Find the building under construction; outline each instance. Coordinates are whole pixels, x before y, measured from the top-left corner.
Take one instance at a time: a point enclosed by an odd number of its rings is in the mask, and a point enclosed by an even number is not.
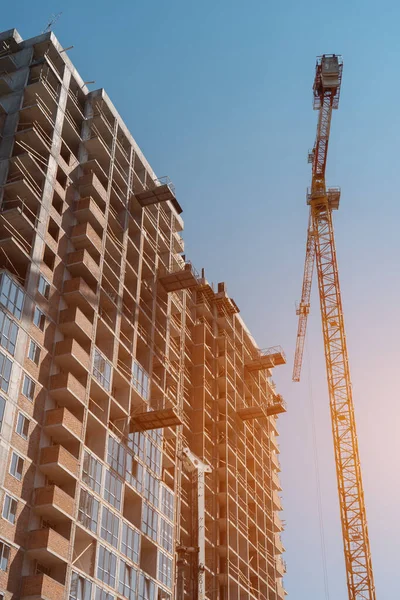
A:
[[[90,93],[52,32],[24,41],[14,29],[0,34],[0,489],[0,599],[19,598],[89,600],[190,600],[281,600],[285,595],[282,580],[285,568],[282,558],[277,418],[286,408],[271,379],[271,369],[286,362],[280,347],[260,351],[241,318],[236,304],[227,294],[224,282],[214,288],[184,257],[181,210],[171,183],[155,174],[102,88]]]

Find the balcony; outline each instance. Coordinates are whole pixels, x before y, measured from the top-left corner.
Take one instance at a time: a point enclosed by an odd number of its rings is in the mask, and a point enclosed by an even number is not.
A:
[[[25,104],[34,104],[38,96],[46,106],[53,107],[58,101],[58,96],[60,85],[54,81],[55,88],[48,79],[39,75],[37,76],[31,76],[29,79],[28,84],[25,90],[24,98]]]
[[[82,278],[78,277],[64,281],[63,292],[63,296],[67,303],[79,307],[86,316],[92,317],[94,309],[97,305],[97,295]]]
[[[277,556],[275,560],[276,566],[276,570],[278,574],[278,577],[283,577],[286,572],[286,565],[284,560],[279,556]]]
[[[55,485],[51,485],[35,489],[34,511],[46,520],[55,523],[67,520],[71,520],[73,516],[74,506],[74,499],[61,489]]]
[[[82,345],[89,343],[92,337],[93,329],[93,325],[91,322],[80,309],[79,307],[75,306],[61,311],[59,317],[59,328],[66,336],[75,338]]]
[[[227,295],[224,288],[220,289],[214,296],[213,300],[215,303],[219,317],[220,316],[232,315],[240,312],[240,311],[234,300]]]
[[[6,95],[12,93],[13,90],[12,85],[12,79],[8,76],[5,74],[1,76],[0,77],[0,94],[1,96]]]
[[[51,113],[46,105],[44,105],[40,98],[36,98],[36,100],[33,104],[25,105],[20,111],[20,123],[29,123],[33,124],[35,122],[39,124],[45,131],[49,133],[54,127],[53,113]]]
[[[271,452],[271,462],[276,471],[280,472],[281,468],[280,469],[280,464],[279,459],[276,453],[275,452]]]
[[[108,175],[99,163],[95,158],[92,158],[80,164],[84,175],[87,175],[93,173],[96,175],[104,189],[107,189],[108,183]]]
[[[74,226],[71,233],[71,240],[76,250],[87,250],[94,260],[98,260],[102,247],[102,241],[90,223],[86,222]]]
[[[287,593],[283,586],[280,582],[276,582],[276,589],[278,598],[283,599],[286,597]]]
[[[258,349],[257,356],[248,361],[245,366],[249,372],[261,370],[270,369],[275,367],[286,363],[286,358],[284,352],[280,346],[275,346],[275,347],[259,350]]]
[[[70,338],[65,340],[57,342],[55,346],[55,352],[54,359],[64,372],[69,371],[78,378],[86,376],[89,369],[89,355],[74,339]]]
[[[2,203],[1,210],[1,229],[3,230],[16,231],[31,245],[37,221],[36,213],[33,212],[23,200],[7,200]]]
[[[18,200],[23,199],[25,204],[36,214],[36,211],[41,202],[42,190],[39,184],[34,181],[32,177],[25,176],[21,174],[19,175],[15,175],[9,178],[3,187],[6,199],[9,200]]]
[[[275,537],[275,546],[276,550],[279,554],[283,554],[285,551],[285,549],[283,545],[279,534],[276,534]]]
[[[79,223],[90,223],[98,235],[102,235],[106,225],[106,221],[103,213],[92,197],[87,197],[79,200],[75,205],[74,214]]]
[[[33,600],[59,600],[64,597],[64,585],[43,573],[32,576],[24,576],[22,579],[22,585],[21,598]]]
[[[104,211],[106,205],[107,199],[107,193],[105,189],[102,185],[98,178],[94,173],[90,173],[81,177],[79,180],[79,191],[82,196],[89,196],[93,197],[102,210]]]
[[[68,408],[71,412],[79,412],[81,415],[85,404],[85,398],[86,388],[70,373],[60,373],[50,377],[50,394],[59,406]]]
[[[77,478],[78,474],[79,466],[78,460],[61,445],[57,445],[41,448],[39,465],[42,471],[52,480],[60,484],[69,483]]]
[[[272,495],[273,505],[275,510],[282,511],[283,509],[281,499],[278,494],[276,490],[274,490],[272,491]]]
[[[90,158],[95,158],[97,162],[101,165],[102,169],[108,172],[109,170],[111,159],[111,148],[107,144],[104,138],[100,134],[95,125],[92,125],[91,135],[90,139],[84,141],[84,144],[88,153],[89,153]]]
[[[19,128],[15,134],[15,141],[25,149],[28,148],[33,149],[41,155],[47,156],[51,150],[52,144],[52,137],[37,121]]]
[[[8,236],[0,238],[0,248],[1,252],[0,263],[0,267],[10,269],[13,273],[17,272],[18,276],[25,280],[26,273],[31,261],[31,247],[24,237],[17,232],[13,236],[6,232],[2,232],[0,236]]]
[[[278,512],[274,511],[273,512],[273,528],[274,532],[282,532],[284,528],[284,525],[278,514]]]
[[[270,431],[269,438],[270,444],[270,448],[274,451],[279,454],[280,450],[279,449],[279,445],[278,438],[273,431]]]
[[[72,440],[79,441],[81,440],[82,432],[82,423],[71,413],[64,407],[54,409],[45,411],[45,415],[44,431],[48,435],[55,441],[59,443],[67,442]]]
[[[108,120],[108,119],[104,113],[98,105],[96,105],[92,119],[92,124],[99,134],[104,138],[108,138],[112,139],[114,134],[114,126],[112,122]]]
[[[184,268],[175,271],[169,272],[159,277],[160,282],[168,293],[180,290],[187,289],[191,288],[196,286],[198,282],[196,274],[191,264],[189,263],[185,263]]]
[[[15,58],[16,57],[11,54],[3,54],[0,58],[0,73],[10,73],[15,72],[18,68]]]
[[[46,567],[50,567],[59,565],[68,562],[69,541],[54,530],[49,528],[34,530],[28,532],[27,541],[27,550],[29,558],[37,560]]]
[[[274,509],[275,510],[283,510],[282,501],[277,491],[276,490],[272,490],[272,501]]]
[[[73,277],[82,277],[89,285],[95,287],[100,278],[100,269],[98,265],[86,250],[78,250],[67,255],[67,268]]]
[[[65,111],[65,116],[63,124],[62,136],[67,145],[71,148],[78,144],[82,141],[81,136],[82,125],[84,121],[81,116],[76,113],[74,117],[67,108]]]
[[[281,491],[282,489],[280,481],[278,476],[276,472],[274,471],[272,471],[272,480],[274,488],[275,489],[278,491]]]
[[[179,253],[184,252],[184,241],[180,234],[178,232],[174,232],[173,235],[173,247],[175,252]]]

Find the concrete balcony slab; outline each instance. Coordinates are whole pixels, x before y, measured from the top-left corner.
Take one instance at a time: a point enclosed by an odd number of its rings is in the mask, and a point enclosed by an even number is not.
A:
[[[34,502],[33,504],[35,512],[41,516],[46,520],[55,523],[73,519],[74,499],[55,484],[47,486],[35,489]]]
[[[78,476],[79,466],[78,460],[61,445],[56,445],[42,448],[40,454],[39,466],[44,473],[53,481],[60,485],[71,482],[71,480],[76,480],[77,476]]]

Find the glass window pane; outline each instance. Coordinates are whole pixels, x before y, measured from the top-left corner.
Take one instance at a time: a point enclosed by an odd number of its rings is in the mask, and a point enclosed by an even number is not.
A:
[[[104,547],[100,545],[99,550],[98,558],[97,577],[102,581],[111,587],[115,588],[116,580],[116,564],[117,562],[116,555],[111,552]]]
[[[103,496],[106,501],[119,510],[120,510],[121,506],[122,484],[121,480],[107,469],[105,480],[104,492]]]
[[[94,491],[99,494],[101,490],[102,470],[102,466],[100,462],[95,459],[92,455],[85,451],[83,462],[83,467],[82,480]]]
[[[10,277],[4,272],[1,274],[0,287],[0,303],[18,319],[22,318],[21,317],[24,299],[24,293],[20,287],[12,281]]]
[[[92,531],[97,533],[97,529],[99,506],[99,501],[97,500],[90,494],[85,490],[81,488],[80,497],[78,515],[78,519],[81,524]]]
[[[6,400],[2,397],[0,395],[0,433],[1,431],[4,415],[6,403]]]
[[[11,374],[12,362],[4,354],[0,353],[0,387],[4,392],[8,392],[9,383]]]

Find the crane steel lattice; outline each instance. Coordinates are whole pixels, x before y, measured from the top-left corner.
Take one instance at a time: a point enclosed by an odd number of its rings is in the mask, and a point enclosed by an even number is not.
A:
[[[332,210],[339,207],[340,192],[339,188],[326,189],[325,174],[332,110],[338,108],[343,64],[340,56],[324,55],[317,58],[316,73],[313,89],[314,95],[314,109],[319,110],[317,133],[314,149],[309,156],[312,167],[312,184],[307,196],[307,203],[310,208],[302,297],[298,310],[299,322],[293,377],[293,381],[299,381],[309,307],[314,259],[316,264],[320,302],[334,446],[348,591],[350,600],[376,600],[358,447],[344,323],[332,218]]]

